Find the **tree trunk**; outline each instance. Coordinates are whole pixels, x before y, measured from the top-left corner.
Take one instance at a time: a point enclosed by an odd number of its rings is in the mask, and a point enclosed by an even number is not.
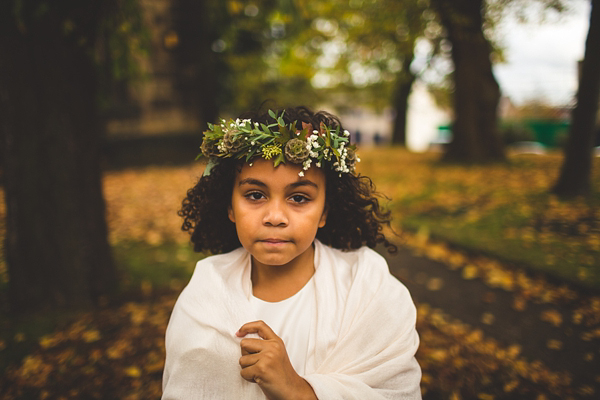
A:
[[[505,159],[504,148],[497,125],[497,109],[500,97],[499,86],[492,72],[492,64],[490,58],[491,46],[483,34],[482,25],[483,0],[435,0],[431,2],[436,7],[441,20],[447,31],[448,38],[452,44],[452,57],[454,64],[454,81],[455,85],[454,102],[455,119],[452,127],[453,139],[444,155],[444,160],[463,162],[481,162],[500,161]]]
[[[219,39],[220,25],[220,12],[216,12],[221,5],[220,1],[210,5],[208,0],[175,0],[173,13],[175,28],[178,33],[180,41],[176,49],[176,61],[180,72],[178,76],[178,89],[184,101],[184,106],[196,116],[200,125],[204,127],[207,122],[217,122],[219,110],[218,104],[223,103],[222,77],[225,68],[224,64],[219,62],[218,54],[211,49],[215,40]]]
[[[402,70],[397,80],[397,87],[394,96],[394,106],[396,114],[392,135],[392,143],[399,145],[406,146],[406,128],[408,105],[408,99],[412,89],[412,87],[416,77],[410,70],[410,66],[413,60],[413,56],[411,55],[404,58]]]
[[[79,309],[89,306],[116,287],[116,274],[108,243],[101,184],[100,157],[100,134],[96,106],[96,72],[87,47],[69,39],[51,18],[41,18],[23,29],[13,20],[10,28],[4,23],[0,40],[0,129],[7,215],[5,252],[8,266],[10,310],[14,313],[24,313],[53,308]],[[6,24],[6,15],[1,20]]]
[[[588,194],[591,189],[592,154],[594,142],[594,134],[600,96],[600,0],[592,0],[592,8],[590,18],[590,24],[585,49],[585,55],[582,65],[577,96],[577,103],[572,115],[571,127],[565,151],[565,157],[558,180],[552,191],[561,196],[569,197]]]

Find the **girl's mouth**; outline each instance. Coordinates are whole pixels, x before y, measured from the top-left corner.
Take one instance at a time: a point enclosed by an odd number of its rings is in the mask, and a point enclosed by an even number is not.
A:
[[[259,241],[265,243],[269,244],[273,244],[273,245],[289,243],[289,240],[280,239],[276,238],[266,238],[268,239],[263,239]]]

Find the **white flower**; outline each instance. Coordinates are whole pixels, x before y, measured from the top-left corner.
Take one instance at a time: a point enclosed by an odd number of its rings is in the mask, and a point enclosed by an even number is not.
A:
[[[313,160],[309,158],[307,159],[303,162],[303,169],[306,170],[310,167],[312,161]]]
[[[298,176],[303,177],[304,175],[304,171],[300,171],[298,174]]]

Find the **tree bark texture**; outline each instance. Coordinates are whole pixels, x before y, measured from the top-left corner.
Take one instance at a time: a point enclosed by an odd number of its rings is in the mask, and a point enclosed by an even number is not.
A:
[[[592,0],[592,7],[588,35],[586,41],[584,59],[582,63],[581,73],[577,95],[577,102],[572,114],[571,126],[565,150],[565,156],[560,175],[552,191],[561,196],[570,197],[588,194],[591,189],[591,176],[595,126],[600,98],[600,0]]]
[[[492,72],[492,64],[490,58],[491,46],[483,34],[482,25],[483,0],[433,0],[432,3],[438,11],[441,21],[447,31],[448,38],[452,44],[452,59],[454,63],[454,109],[455,115],[452,127],[453,139],[444,155],[444,159],[448,161],[481,163],[480,162],[500,161],[505,159],[504,148],[497,125],[497,110],[500,97],[499,86]]]
[[[89,306],[116,287],[116,274],[108,242],[101,185],[100,156],[100,135],[96,106],[96,71],[87,46],[65,37],[51,17],[20,29],[14,21],[9,28],[5,23],[0,34],[0,128],[5,195],[7,211],[5,252],[8,266],[10,310],[14,313],[24,313],[53,308],[77,309]],[[1,20],[6,23],[6,15]]]
[[[394,96],[394,106],[396,114],[392,134],[392,143],[397,145],[406,146],[406,126],[407,122],[408,100],[416,77],[410,70],[410,66],[413,60],[412,54],[404,59],[402,70],[397,80],[396,89]]]

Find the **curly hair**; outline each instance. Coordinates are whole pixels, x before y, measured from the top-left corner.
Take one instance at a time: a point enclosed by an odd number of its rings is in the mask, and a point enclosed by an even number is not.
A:
[[[370,178],[364,176],[345,173],[340,175],[326,164],[323,169],[326,181],[325,206],[328,212],[325,226],[318,229],[316,237],[323,243],[332,247],[344,250],[356,249],[366,245],[372,248],[382,243],[391,254],[397,251],[396,246],[387,240],[383,232],[383,226],[390,226],[391,212],[383,210],[379,203],[381,197]],[[232,158],[223,158],[212,169],[210,175],[201,177],[195,186],[188,190],[178,214],[184,219],[182,230],[187,231],[191,234],[191,240],[197,252],[207,250],[215,254],[228,252],[241,246],[234,223],[229,220],[228,211],[231,201],[235,176],[241,170],[244,161]],[[311,123],[313,127],[318,127],[322,121],[328,126],[343,129],[339,118],[324,111],[314,113],[306,107],[285,108],[284,119],[287,124],[297,120],[297,129],[302,129],[301,122]],[[239,118],[249,118],[255,122],[268,124],[274,121],[268,114],[257,115],[246,113]],[[281,115],[281,109],[275,113]]]

